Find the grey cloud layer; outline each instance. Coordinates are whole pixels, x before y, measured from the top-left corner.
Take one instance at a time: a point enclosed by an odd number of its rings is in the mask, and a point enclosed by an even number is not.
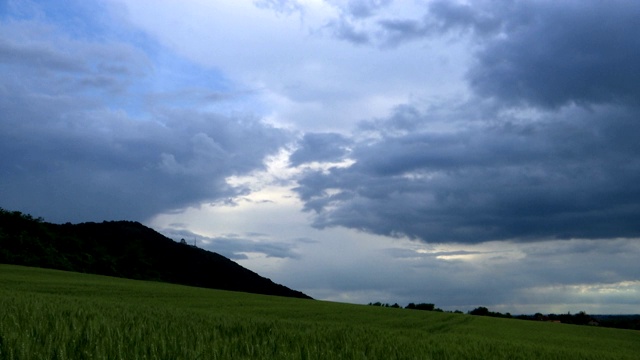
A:
[[[386,235],[411,237],[433,242],[478,242],[500,239],[640,237],[640,148],[634,134],[640,133],[638,94],[640,90],[640,44],[631,30],[636,27],[640,6],[626,2],[544,2],[517,2],[488,14],[484,3],[475,8],[454,9],[442,2],[432,3],[433,14],[443,16],[441,23],[472,27],[477,41],[476,60],[469,69],[468,81],[475,94],[464,103],[449,106],[452,111],[445,115],[413,105],[402,106],[388,118],[362,123],[358,136],[365,139],[353,145],[350,157],[357,162],[349,168],[333,168],[329,173],[307,171],[296,189],[308,210],[316,211],[315,226],[343,226]],[[479,18],[483,16],[501,25],[499,37],[495,26],[480,26]]]
[[[262,167],[264,157],[276,151],[287,139],[286,133],[265,125],[258,119],[248,116],[233,117],[166,106],[152,108],[144,120],[132,118],[127,112],[130,102],[145,102],[131,84],[135,81],[144,83],[145,74],[153,70],[150,60],[141,52],[119,42],[105,43],[74,39],[41,22],[5,22],[1,26],[0,56],[2,79],[0,86],[0,189],[0,206],[27,211],[51,221],[74,221],[122,218],[143,220],[157,213],[209,201],[214,202],[237,194],[244,190],[228,186],[225,181],[226,176],[243,173]]]
[[[417,9],[416,13],[411,17],[382,15],[373,17],[377,9],[389,5],[392,1],[385,1],[380,3],[366,2],[354,2],[357,6],[351,3],[343,8],[338,18],[328,23],[327,27],[333,30],[333,35],[338,38],[359,45],[367,44],[385,48],[396,47],[409,42],[427,39],[445,34],[453,34],[470,32],[480,35],[495,34],[503,26],[497,14],[493,13],[497,8],[503,11],[510,9],[512,4],[501,2],[497,5],[489,1],[482,2],[478,1],[472,4],[464,4],[451,1],[435,1],[427,3]],[[478,12],[479,8],[486,9]]]
[[[343,159],[347,152],[347,148],[351,141],[339,134],[331,133],[309,133],[304,135],[299,144],[299,149],[292,153],[289,159],[293,166],[316,161],[323,162],[339,161]]]

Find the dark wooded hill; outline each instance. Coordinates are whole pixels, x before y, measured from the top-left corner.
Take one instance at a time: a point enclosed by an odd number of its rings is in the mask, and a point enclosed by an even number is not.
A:
[[[185,244],[178,243],[137,222],[125,221],[115,221],[98,223],[62,224],[52,224],[15,211],[7,211],[0,208],[0,263],[49,268],[135,279],[159,281],[201,287],[300,298],[312,299],[303,293],[273,282],[247,269],[219,254]]]

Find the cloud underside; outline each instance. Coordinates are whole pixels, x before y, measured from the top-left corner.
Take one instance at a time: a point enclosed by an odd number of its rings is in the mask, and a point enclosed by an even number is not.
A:
[[[319,227],[339,225],[391,236],[407,236],[433,242],[476,242],[501,239],[517,239],[634,237],[640,234],[638,216],[640,196],[640,162],[637,157],[640,147],[633,136],[639,131],[637,118],[623,111],[608,108],[595,111],[572,109],[534,124],[519,125],[502,118],[497,125],[483,126],[442,134],[423,130],[395,136],[387,135],[378,140],[357,144],[349,155],[356,163],[348,168],[336,168],[323,172],[306,172],[296,190],[305,203],[305,209],[316,212],[315,225]],[[394,122],[392,117],[386,124],[391,127]],[[396,127],[386,133],[398,132]]]
[[[230,186],[225,179],[230,176],[247,173],[263,167],[263,159],[278,150],[287,140],[286,132],[273,128],[252,115],[226,115],[179,106],[169,88],[141,92],[138,88],[153,85],[153,71],[163,71],[143,52],[125,42],[106,42],[72,38],[56,26],[25,20],[4,22],[0,28],[0,70],[3,78],[0,89],[0,202],[3,207],[31,212],[50,221],[82,221],[112,219],[144,220],[156,214],[206,202],[215,202],[241,195],[246,189]]]
[[[640,146],[634,135],[640,133],[640,42],[630,29],[640,26],[640,6],[626,2],[513,2],[504,7],[491,7],[492,2],[480,2],[467,5],[441,1],[432,3],[426,16],[418,20],[378,21],[369,34],[379,45],[393,41],[395,47],[409,41],[427,40],[438,34],[470,37],[475,47],[475,59],[468,69],[466,79],[471,93],[466,99],[425,106],[416,102],[400,106],[388,117],[363,122],[354,134],[358,141],[333,160],[348,158],[356,162],[352,166],[305,172],[296,191],[305,203],[305,209],[316,213],[314,225],[318,227],[342,226],[390,236],[404,236],[429,242],[478,242],[506,239],[528,241],[544,239],[635,237],[640,236]]]

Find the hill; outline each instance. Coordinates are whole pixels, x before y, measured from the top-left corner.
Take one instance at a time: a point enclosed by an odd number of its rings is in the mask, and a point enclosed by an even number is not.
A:
[[[97,223],[63,224],[51,224],[16,211],[7,211],[0,208],[0,263],[22,265],[143,280],[159,281],[201,287],[280,296],[311,299],[309,296],[273,282],[247,269],[219,254],[185,244],[178,243],[137,222],[125,221],[117,221]]]

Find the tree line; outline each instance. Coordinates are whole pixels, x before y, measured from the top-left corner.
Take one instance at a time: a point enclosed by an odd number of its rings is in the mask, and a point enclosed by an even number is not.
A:
[[[445,312],[444,310],[435,307],[435,304],[431,303],[420,303],[416,304],[414,303],[410,303],[403,309],[415,310],[430,311],[441,312]],[[369,303],[368,306],[373,306],[393,308],[403,308],[397,303],[392,304],[386,303],[376,302],[374,303]],[[462,314],[464,312],[456,310],[452,313],[458,313]]]
[[[532,315],[518,315],[514,316],[509,313],[504,313],[490,311],[487,307],[481,306],[467,312],[470,315],[533,321],[541,321],[554,322],[566,324],[596,326],[636,330],[640,330],[640,315],[590,315],[583,311],[573,314],[569,313],[565,314],[552,314],[544,315],[541,313],[536,313]],[[444,312],[444,310],[435,307],[435,304],[429,303],[410,303],[403,308],[397,303],[392,304],[379,302],[370,302],[368,306],[375,306],[393,308],[401,308],[405,309]],[[462,311],[456,310],[452,312],[462,314]]]

